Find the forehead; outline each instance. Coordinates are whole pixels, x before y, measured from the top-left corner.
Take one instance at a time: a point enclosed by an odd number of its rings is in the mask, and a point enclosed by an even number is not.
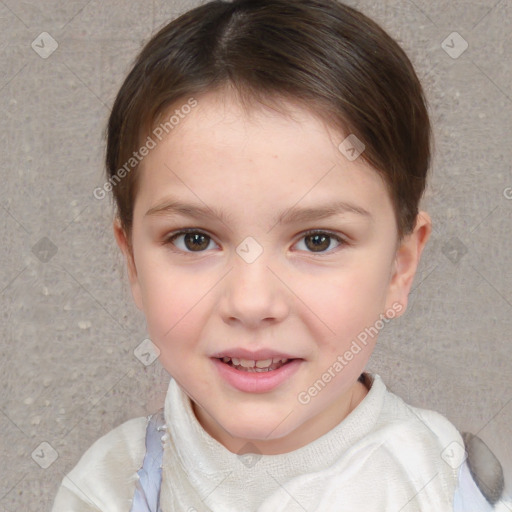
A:
[[[142,203],[149,208],[153,207],[169,193],[217,205],[229,198],[236,199],[233,203],[248,205],[254,202],[264,202],[267,208],[278,203],[292,205],[299,201],[305,206],[332,199],[356,199],[377,215],[379,207],[391,209],[391,204],[383,181],[379,174],[361,158],[351,162],[340,152],[339,145],[347,135],[330,127],[318,116],[298,104],[291,102],[279,105],[279,110],[258,104],[253,107],[240,104],[232,95],[212,92],[197,97],[197,105],[188,115],[183,115],[172,131],[159,142],[142,163],[136,204]],[[171,113],[180,107],[174,105]]]
[[[329,127],[314,111],[312,107],[307,107],[297,100],[269,97],[264,104],[254,99],[246,98],[242,102],[236,93],[225,87],[219,91],[206,92],[197,98],[197,107],[188,115],[184,116],[172,134],[177,144],[193,144],[193,138],[206,135],[207,140],[201,139],[204,144],[210,142],[220,148],[226,145],[238,146],[249,143],[263,143],[270,147],[279,147],[284,151],[290,138],[310,138],[313,132],[316,136],[315,141],[321,140],[325,144],[329,138],[334,145],[341,136],[337,131]],[[278,139],[272,138],[271,134],[280,134]],[[301,150],[298,145],[295,150]]]

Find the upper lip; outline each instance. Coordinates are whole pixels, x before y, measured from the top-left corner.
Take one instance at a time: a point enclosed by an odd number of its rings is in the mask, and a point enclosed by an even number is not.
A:
[[[252,351],[242,348],[233,348],[224,350],[213,355],[212,357],[221,359],[224,357],[228,357],[240,359],[251,360],[264,360],[277,358],[282,359],[299,359],[289,354],[274,351],[269,349],[261,349],[256,351]]]

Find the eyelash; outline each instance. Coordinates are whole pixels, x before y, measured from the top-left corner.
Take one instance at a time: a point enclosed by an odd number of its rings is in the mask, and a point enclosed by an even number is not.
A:
[[[330,238],[336,240],[339,244],[339,246],[333,250],[316,252],[310,251],[306,251],[311,254],[321,256],[328,255],[336,251],[342,247],[348,245],[347,241],[339,236],[329,231],[317,230],[309,230],[301,235],[299,241],[309,236],[320,235],[325,235]],[[206,233],[200,230],[192,228],[185,229],[172,233],[165,238],[162,245],[169,246],[175,246],[173,242],[180,236],[190,234],[196,234],[205,235],[208,239],[213,240],[213,238]],[[207,250],[199,251],[186,251],[171,247],[172,251],[182,254],[191,255],[204,253]]]

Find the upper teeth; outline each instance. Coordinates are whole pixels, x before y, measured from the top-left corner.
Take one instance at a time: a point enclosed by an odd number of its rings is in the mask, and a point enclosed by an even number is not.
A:
[[[223,362],[228,363],[231,359],[233,366],[242,366],[246,368],[255,368],[253,367],[261,368],[265,368],[270,366],[276,363],[281,362],[285,363],[289,359],[275,358],[263,360],[250,360],[227,357],[223,357]]]

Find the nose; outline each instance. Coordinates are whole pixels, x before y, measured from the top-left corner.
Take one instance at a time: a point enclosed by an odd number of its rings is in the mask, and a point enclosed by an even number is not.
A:
[[[219,304],[220,314],[225,322],[231,324],[238,323],[248,328],[254,329],[265,324],[279,323],[288,315],[289,309],[290,292],[285,284],[285,280],[274,267],[278,267],[263,253],[255,261],[249,262],[237,254],[234,255],[232,268],[223,281],[222,295]]]

